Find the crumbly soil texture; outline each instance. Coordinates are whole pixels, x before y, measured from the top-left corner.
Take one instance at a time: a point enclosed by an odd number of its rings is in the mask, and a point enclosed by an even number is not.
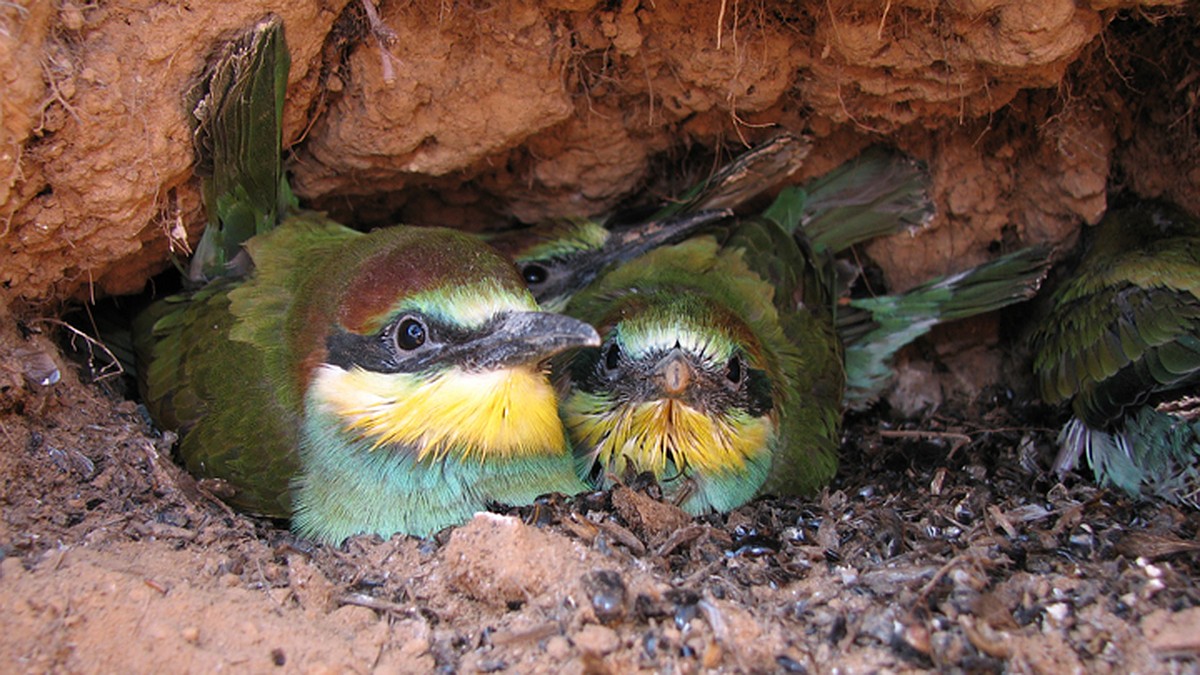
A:
[[[854,250],[877,290],[899,290],[1028,244],[1049,243],[1067,263],[1077,238],[1116,199],[1164,197],[1200,214],[1200,14],[1183,3],[1121,0],[808,2],[762,0],[441,2],[383,0],[374,25],[362,1],[0,2],[0,661],[12,672],[833,672],[1200,672],[1200,514],[1183,506],[1131,499],[1072,474],[1060,479],[1046,471],[1063,414],[1038,403],[1023,346],[1036,305],[938,329],[902,355],[895,388],[871,409],[846,415],[839,475],[825,491],[808,499],[759,499],[728,514],[692,518],[660,500],[656,486],[636,479],[612,492],[548,497],[534,506],[495,509],[428,539],[355,537],[337,547],[298,540],[281,524],[235,513],[173,462],[174,437],[153,428],[119,374],[98,371],[108,347],[88,321],[65,323],[65,312],[165,285],[204,227],[184,98],[217,46],[271,11],[284,18],[292,59],[284,131],[289,173],[302,203],[364,228],[401,221],[483,231],[556,216],[593,214],[666,197],[781,128],[810,137],[813,150],[791,182],[819,175],[875,143],[896,147],[928,165],[937,214],[929,226]]]

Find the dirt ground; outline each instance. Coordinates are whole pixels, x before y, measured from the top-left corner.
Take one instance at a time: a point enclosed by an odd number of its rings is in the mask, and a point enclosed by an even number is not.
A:
[[[904,356],[899,385],[883,403],[847,418],[840,473],[826,492],[809,500],[758,500],[729,514],[692,519],[655,500],[653,485],[550,499],[535,506],[486,514],[429,540],[356,538],[339,547],[313,546],[276,524],[232,512],[172,462],[173,437],[155,431],[115,378],[92,383],[61,347],[88,344],[59,321],[65,310],[108,295],[136,292],[195,241],[203,223],[182,97],[216,44],[271,9],[284,17],[293,63],[286,118],[289,168],[303,202],[365,227],[395,221],[441,223],[478,231],[556,215],[585,214],[668,193],[781,127],[812,137],[814,149],[796,181],[822,173],[874,142],[897,146],[929,164],[938,214],[928,229],[874,243],[857,252],[893,291],[1027,243],[1056,243],[1063,255],[1116,194],[1165,197],[1200,213],[1200,34],[1197,10],[1177,3],[1056,0],[1037,3],[826,0],[822,2],[389,2],[379,8],[390,35],[371,30],[358,1],[163,4],[144,0],[85,3],[0,2],[0,661],[16,672],[699,672],[897,672],[925,670],[1043,672],[1200,672],[1200,513],[1161,503],[1134,502],[1073,475],[1060,482],[1044,471],[1062,415],[1039,404],[1029,388],[1021,333],[1029,308],[936,331]]]
[[[1081,480],[1052,481],[1038,465],[1054,438],[1044,408],[1012,404],[1007,391],[995,389],[964,411],[945,410],[918,423],[893,423],[881,408],[848,419],[841,472],[827,492],[810,500],[758,500],[727,515],[693,519],[653,498],[653,487],[552,499],[521,510],[483,514],[430,540],[356,538],[339,547],[310,545],[277,525],[232,513],[169,460],[170,440],[151,432],[136,405],[76,382],[70,372],[64,382],[39,390],[3,388],[15,410],[3,419],[3,517],[0,523],[0,656],[18,672],[428,672],[698,672],[889,672],[937,670],[1040,672],[1197,672],[1200,668],[1200,514],[1161,504],[1136,504]]]

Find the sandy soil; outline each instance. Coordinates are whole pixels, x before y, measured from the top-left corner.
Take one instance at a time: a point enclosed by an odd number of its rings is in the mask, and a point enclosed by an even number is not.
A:
[[[796,180],[821,173],[875,141],[895,145],[929,162],[940,215],[925,232],[874,243],[861,252],[893,290],[979,261],[999,250],[1041,241],[1071,246],[1082,223],[1096,220],[1111,194],[1163,195],[1200,212],[1197,15],[1143,2],[947,2],[688,2],[382,3],[393,37],[371,35],[357,1],[163,4],[146,0],[85,3],[0,2],[0,461],[0,661],[15,672],[631,672],[892,672],[932,670],[1043,672],[1200,672],[1200,515],[1164,504],[1133,502],[1074,477],[1061,484],[1043,472],[1059,417],[1031,400],[1017,332],[1026,310],[937,331],[905,357],[901,386],[888,402],[848,420],[841,473],[826,493],[810,500],[760,500],[726,515],[693,520],[654,500],[653,487],[551,499],[534,507],[483,516],[430,540],[356,538],[337,548],[297,541],[282,526],[233,513],[171,462],[172,438],[157,434],[111,379],[85,384],[59,348],[73,337],[56,319],[72,301],[139,290],[197,237],[202,221],[182,98],[215,43],[271,9],[285,17],[294,62],[287,111],[290,167],[304,202],[365,226],[401,220],[483,229],[551,215],[593,213],[636,198],[662,196],[780,126],[812,136],[815,149]],[[38,384],[57,365],[62,382]]]
[[[760,500],[723,516],[694,519],[634,488],[555,499],[514,512],[483,514],[430,540],[355,538],[340,547],[312,546],[273,524],[232,513],[169,460],[170,441],[150,431],[136,405],[68,378],[53,387],[36,387],[5,370],[0,505],[0,656],[18,672],[212,672],[218,670],[308,672],[628,672],[632,671],[845,672],[944,670],[1042,672],[1195,672],[1199,669],[1200,515],[1160,504],[1136,504],[1077,480],[1057,484],[1036,463],[1050,451],[1053,434],[1041,407],[1013,405],[1004,390],[915,424],[894,424],[882,408],[849,419],[840,475],[827,492],[812,500]],[[9,330],[3,347],[30,344]]]
[[[384,33],[371,31],[359,1],[194,3],[176,7],[149,0],[92,3],[19,1],[0,4],[0,65],[5,93],[0,121],[0,280],[12,300],[53,307],[56,300],[135,292],[197,240],[202,220],[184,97],[217,45],[272,10],[284,19],[292,57],[285,135],[295,187],[309,204],[363,226],[401,221],[443,224],[476,230],[551,216],[599,213],[636,195],[665,195],[781,127],[813,137],[814,152],[795,180],[821,174],[874,142],[887,142],[930,162],[940,214],[928,231],[875,243],[868,249],[895,288],[983,261],[995,243],[1070,243],[1081,221],[1095,222],[1103,211],[1110,178],[1200,210],[1195,113],[1195,16],[1161,6],[1182,3],[1048,0],[1034,6],[997,0],[929,4],[926,0],[793,2],[598,3],[593,0],[515,3],[383,2]]]

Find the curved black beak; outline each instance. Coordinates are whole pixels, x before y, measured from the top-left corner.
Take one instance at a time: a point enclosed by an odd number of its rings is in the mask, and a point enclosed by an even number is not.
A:
[[[591,325],[565,315],[545,312],[514,312],[503,315],[486,334],[460,346],[461,352],[457,360],[461,366],[473,370],[487,370],[516,365],[541,362],[561,352],[578,347],[599,346],[601,338]]]
[[[661,246],[678,243],[690,237],[707,225],[732,216],[733,212],[729,209],[711,209],[698,212],[665,218],[628,227],[614,228],[608,240],[588,270],[593,278],[602,270],[612,264],[627,262]]]

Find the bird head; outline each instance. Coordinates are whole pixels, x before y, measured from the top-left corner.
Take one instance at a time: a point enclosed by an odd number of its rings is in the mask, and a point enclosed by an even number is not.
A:
[[[569,373],[571,389],[562,402],[563,417],[585,470],[602,483],[645,472],[653,473],[667,493],[689,511],[726,510],[745,501],[761,483],[769,462],[777,423],[770,369],[762,345],[737,313],[694,289],[661,288],[651,292],[631,292],[616,300],[599,326],[604,339],[599,348],[581,350],[574,356]],[[723,481],[739,484],[750,492],[736,497],[720,486]]]
[[[309,411],[335,420],[342,434],[370,447],[411,453],[419,461],[444,457],[489,459],[562,453],[566,447],[555,396],[545,371],[548,358],[570,348],[598,345],[599,337],[591,326],[563,315],[541,312],[512,264],[471,236],[436,228],[389,228],[362,237],[322,263],[301,295],[307,303],[295,316],[296,353],[305,355],[298,374]]]
[[[1091,228],[1085,228],[1083,248],[1086,264],[1107,259],[1129,259],[1135,255],[1145,255],[1150,252],[1157,252],[1165,241],[1181,237],[1200,237],[1200,219],[1195,218],[1174,204],[1159,200],[1137,199],[1125,199],[1118,205],[1112,205],[1098,224]]]
[[[625,226],[607,226],[588,218],[562,219],[504,233],[488,241],[514,261],[526,283],[542,307],[555,311],[563,309],[572,295],[587,286],[605,269],[633,259],[649,251],[684,239],[706,225],[729,216],[732,212],[722,209],[714,209]]]

